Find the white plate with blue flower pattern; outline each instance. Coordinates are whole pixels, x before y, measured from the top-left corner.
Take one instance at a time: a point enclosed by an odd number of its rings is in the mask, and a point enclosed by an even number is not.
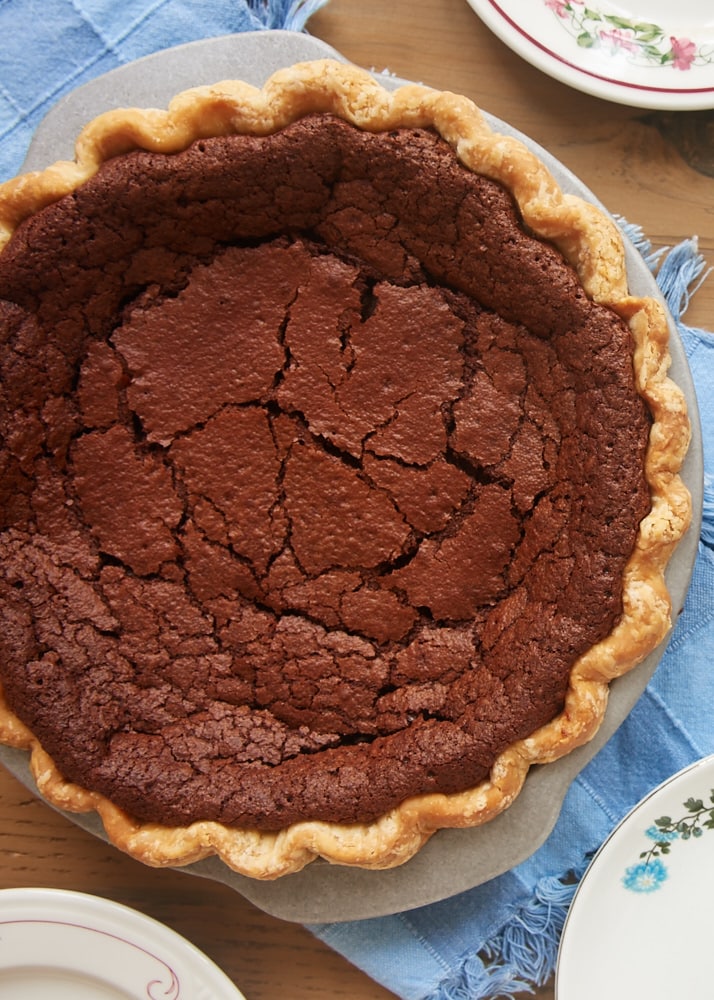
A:
[[[0,891],[0,1000],[191,1000],[244,1000],[243,995],[212,961],[188,941],[164,925],[130,908],[96,896],[77,892],[39,888],[19,888]]]
[[[563,930],[556,974],[556,1000],[626,1000],[644,996],[649,1000],[712,996],[708,971],[714,921],[714,755],[696,762],[663,783],[640,802],[616,828],[596,854],[576,892]]]
[[[471,7],[491,30],[518,55],[552,77],[583,92],[615,102],[644,108],[688,110],[714,108],[714,4],[709,0],[593,0],[527,0],[468,0]]]

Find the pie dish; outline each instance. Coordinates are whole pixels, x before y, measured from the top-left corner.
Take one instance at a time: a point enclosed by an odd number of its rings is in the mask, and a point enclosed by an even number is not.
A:
[[[370,869],[405,862],[437,829],[485,823],[513,802],[531,765],[554,760],[591,738],[602,721],[609,683],[657,647],[671,624],[663,569],[689,521],[691,503],[678,474],[690,434],[683,395],[668,377],[667,324],[657,302],[628,296],[621,243],[614,225],[596,208],[561,192],[542,163],[517,140],[495,135],[467,99],[410,85],[388,93],[364,72],[327,60],[280,71],[260,90],[235,82],[185,92],[162,111],[110,112],[94,120],[79,137],[76,160],[8,183],[0,193],[0,219],[7,242],[0,269],[12,365],[25,365],[10,391],[25,391],[35,355],[17,330],[36,323],[54,331],[52,378],[60,385],[7,433],[15,523],[4,533],[3,741],[31,749],[37,787],[57,806],[98,812],[113,843],[149,864],[186,864],[215,852],[237,872],[261,879],[296,871],[316,857]],[[580,330],[561,329],[563,361],[549,353],[549,291],[532,292],[543,268],[565,293],[598,344],[595,380]],[[217,302],[252,318],[241,334],[232,328],[201,353],[191,352]],[[104,227],[122,238],[100,244],[87,218],[139,192],[133,215]],[[237,143],[253,157],[227,197],[224,162]],[[117,256],[147,212],[145,170],[152,170],[150,238]],[[167,718],[203,670],[213,697]],[[480,649],[501,647],[501,675],[475,670],[474,629]],[[477,225],[491,256],[453,249]],[[100,302],[96,313],[62,298],[69,283]],[[576,429],[537,397],[560,378],[558,401]],[[89,266],[100,252],[103,273],[135,276],[99,288]],[[225,358],[251,357],[237,395]],[[67,279],[67,232],[86,259]],[[562,664],[553,681],[531,667],[547,653]],[[66,372],[67,345],[86,321],[90,327]],[[195,601],[205,601],[202,619],[189,635],[174,615],[197,618]],[[575,575],[581,580],[578,598],[553,611]],[[497,303],[501,318],[485,321],[508,285],[521,299]],[[39,277],[28,283],[27,261],[45,253]],[[439,179],[438,199],[423,179],[426,160]],[[287,307],[266,325],[276,287]],[[165,222],[170,204],[185,213],[178,229]],[[70,646],[82,684],[67,683]],[[524,564],[540,589],[529,605]],[[144,689],[144,718],[126,713]],[[508,254],[494,249],[508,217]],[[507,688],[528,716],[513,720]],[[338,200],[315,222],[328,188]],[[324,182],[337,148],[342,172]],[[317,344],[314,329],[332,329],[331,344]],[[244,183],[258,173],[268,178],[265,191]],[[296,288],[315,290],[302,313]],[[408,239],[400,229],[414,213],[419,223]],[[188,217],[197,244],[181,245]],[[514,654],[522,671],[507,681]],[[376,171],[397,158],[400,172]],[[225,442],[244,442],[239,459]],[[490,307],[474,306],[476,286]],[[488,700],[497,714],[477,715]]]

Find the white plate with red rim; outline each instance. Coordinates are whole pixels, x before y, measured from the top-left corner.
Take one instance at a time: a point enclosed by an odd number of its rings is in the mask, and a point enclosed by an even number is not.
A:
[[[711,949],[711,930],[714,919],[714,756],[708,756],[682,770],[652,791],[625,817],[597,852],[576,892],[563,930],[556,974],[556,1000],[630,1000],[637,997],[659,1000],[681,997],[710,997],[712,993],[707,957]]]
[[[690,110],[714,108],[714,5],[708,0],[602,0],[527,0],[467,0],[470,6],[498,38],[524,59],[553,78],[585,93],[618,103],[651,109]]]
[[[172,1000],[245,1000],[243,994],[203,952],[166,926],[130,908],[102,898],[78,892],[37,888],[0,889],[0,1000]]]

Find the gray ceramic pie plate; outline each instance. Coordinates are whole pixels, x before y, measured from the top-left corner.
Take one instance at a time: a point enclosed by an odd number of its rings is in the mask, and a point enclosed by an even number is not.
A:
[[[414,858],[399,868],[377,872],[333,866],[318,860],[299,873],[266,883],[239,876],[214,857],[187,867],[184,871],[218,880],[236,889],[261,909],[283,919],[305,922],[339,921],[381,915],[427,904],[479,885],[520,863],[533,853],[547,837],[557,819],[565,793],[574,777],[620,725],[645,687],[663,652],[661,647],[629,675],[614,681],[605,722],[593,742],[555,763],[532,769],[520,796],[509,810],[485,826],[467,830],[447,830],[437,833]],[[86,122],[103,111],[120,106],[162,107],[180,90],[229,78],[243,79],[260,86],[273,71],[307,59],[331,57],[345,60],[340,54],[309,35],[278,31],[234,35],[201,41],[167,50],[113,71],[74,91],[51,111],[37,131],[23,169],[40,169],[59,158],[73,158],[73,140]],[[695,522],[671,563],[668,580],[676,611],[682,608],[696,554],[702,498],[702,454],[696,402],[691,377],[679,337],[672,324],[672,376],[686,393],[694,428],[694,437],[683,475],[694,497]],[[595,202],[595,196],[545,151],[503,123],[491,118],[490,123],[498,130],[518,135],[545,161],[564,188]],[[628,266],[633,293],[660,296],[654,280],[635,248],[628,248]],[[28,788],[35,790],[24,752],[1,748],[0,759]],[[67,815],[71,820],[99,837],[105,837],[96,815]],[[402,82],[380,74],[384,86],[393,87]]]

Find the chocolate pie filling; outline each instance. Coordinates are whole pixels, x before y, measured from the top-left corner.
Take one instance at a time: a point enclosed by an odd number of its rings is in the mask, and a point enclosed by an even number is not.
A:
[[[0,675],[11,709],[31,728],[67,779],[100,792],[138,818],[176,825],[204,818],[272,831],[300,819],[368,822],[415,793],[468,789],[484,779],[498,753],[560,712],[574,660],[611,631],[621,612],[622,574],[650,500],[642,468],[651,418],[634,388],[630,332],[615,314],[592,303],[557,250],[525,233],[509,194],[459,165],[448,145],[430,130],[365,133],[327,115],[315,115],[270,136],[203,139],[177,155],[136,152],[111,159],[83,187],[24,222],[0,258],[2,491]]]

